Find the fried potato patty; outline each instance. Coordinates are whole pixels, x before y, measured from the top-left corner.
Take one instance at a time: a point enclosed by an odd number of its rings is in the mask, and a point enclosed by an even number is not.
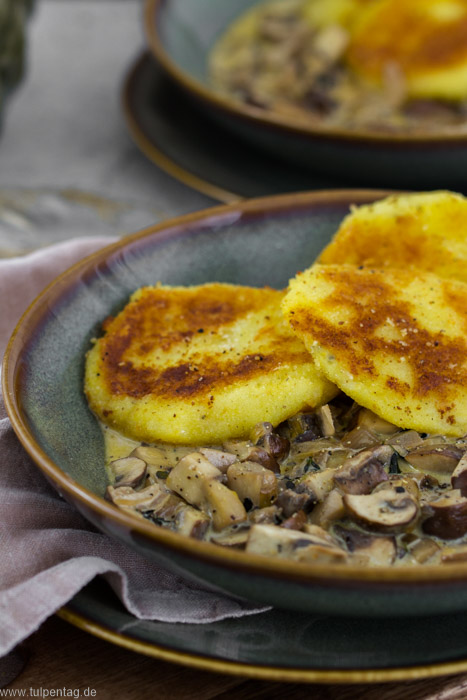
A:
[[[86,358],[85,391],[91,408],[103,422],[137,440],[195,444],[221,441],[230,437],[245,437],[257,422],[269,421],[275,425],[307,406],[316,406],[328,401],[338,391],[316,368],[304,345],[292,332],[282,316],[280,303],[285,293],[265,287],[261,289],[214,283],[192,287],[144,287],[133,294],[128,304],[116,318],[109,319],[104,325],[105,335],[94,343]]]
[[[420,272],[416,277],[410,270],[374,270],[347,265],[315,265],[291,281],[289,290],[283,302],[283,310],[292,327],[310,351],[319,369],[353,399],[399,427],[415,429],[422,432],[461,436],[467,432],[467,284],[458,281],[444,280],[434,275]]]
[[[321,254],[318,261],[323,264],[346,263],[376,267],[414,267],[448,278],[458,279],[467,282],[467,199],[460,194],[444,191],[423,193],[395,195],[368,205],[357,207],[343,221],[332,241]]]
[[[371,83],[384,84],[385,73],[391,65],[399,65],[404,76],[408,95],[415,97],[461,100],[467,97],[467,0],[376,0],[362,8],[352,29],[351,39],[346,58],[351,68]]]

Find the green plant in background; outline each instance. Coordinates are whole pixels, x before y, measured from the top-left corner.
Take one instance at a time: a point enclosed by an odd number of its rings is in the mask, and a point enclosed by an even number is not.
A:
[[[26,37],[25,33],[27,20],[35,0],[0,0],[0,99],[20,81],[24,73]]]

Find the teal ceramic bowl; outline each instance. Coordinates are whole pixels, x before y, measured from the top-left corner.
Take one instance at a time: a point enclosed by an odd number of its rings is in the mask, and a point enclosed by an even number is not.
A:
[[[251,143],[290,162],[362,186],[406,187],[419,190],[425,188],[444,188],[465,189],[465,161],[467,154],[467,134],[391,134],[302,125],[283,116],[218,95],[209,86],[207,78],[207,57],[215,42],[232,21],[253,5],[258,4],[258,0],[230,0],[226,2],[210,0],[146,0],[144,22],[149,48],[166,72],[192,99],[192,103],[202,110],[204,116],[219,123]]]
[[[315,566],[224,549],[211,543],[190,539],[122,512],[103,498],[106,482],[103,439],[97,422],[88,408],[83,392],[83,359],[104,318],[124,307],[130,293],[142,285],[158,282],[175,285],[217,281],[283,288],[296,271],[310,264],[330,238],[352,203],[361,204],[384,196],[380,191],[336,191],[289,195],[252,200],[199,212],[144,230],[95,253],[65,272],[42,293],[23,316],[8,346],[4,362],[4,393],[7,409],[17,435],[46,478],[95,526],[147,557],[183,575],[221,591],[282,608],[339,615],[393,616],[442,613],[467,610],[467,564],[405,568],[372,568],[323,565]]]

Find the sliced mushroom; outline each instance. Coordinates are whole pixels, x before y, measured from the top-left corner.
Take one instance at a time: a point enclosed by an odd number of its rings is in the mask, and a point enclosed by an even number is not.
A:
[[[209,481],[222,478],[222,472],[210,462],[200,453],[194,452],[181,459],[171,471],[166,480],[167,486],[182,497],[191,504],[201,508],[205,501],[205,494],[203,485]]]
[[[208,515],[199,510],[187,505],[184,505],[179,508],[175,516],[175,529],[181,534],[198,539],[202,539],[209,527],[210,523],[210,519]]]
[[[278,473],[280,472],[280,468],[279,464],[275,458],[268,451],[262,447],[256,446],[252,446],[249,450],[244,461],[255,462],[272,471]]]
[[[290,558],[298,561],[314,563],[342,563],[346,561],[347,556],[343,549],[331,544],[327,541],[304,532],[267,525],[256,524],[251,528],[245,551],[255,554],[285,558]]]
[[[357,423],[359,427],[376,434],[391,436],[400,432],[400,428],[397,427],[366,408],[363,408],[359,411],[358,416]]]
[[[140,485],[146,476],[147,470],[146,462],[136,457],[128,457],[115,460],[109,464],[109,468],[114,478],[114,486],[127,486],[134,487]]]
[[[372,447],[381,444],[381,438],[364,427],[356,426],[354,429],[347,433],[342,438],[342,444],[346,447],[356,450]]]
[[[238,547],[246,544],[249,534],[249,525],[243,526],[234,525],[233,527],[224,530],[218,533],[214,533],[211,538],[211,541],[219,545],[230,547]]]
[[[221,450],[208,448],[200,448],[199,453],[203,455],[208,461],[223,472],[225,473],[228,467],[232,464],[237,461],[236,455]]]
[[[411,556],[420,564],[426,563],[430,559],[440,552],[440,547],[433,539],[425,537],[420,537],[411,533],[407,533],[402,538],[402,542]]]
[[[264,524],[277,524],[279,521],[280,510],[275,504],[264,508],[256,509],[252,510],[249,514],[249,518],[253,523]]]
[[[270,470],[255,462],[237,462],[228,467],[227,473],[227,483],[230,489],[236,492],[243,503],[247,498],[252,505],[261,508],[269,506],[275,498],[277,494],[277,480],[275,474]]]
[[[223,450],[234,455],[235,455],[238,461],[244,461],[248,459],[248,455],[252,447],[251,443],[249,441],[237,439],[231,439],[223,442]]]
[[[345,517],[346,511],[344,505],[342,494],[337,489],[333,489],[324,499],[322,502],[315,506],[309,517],[310,523],[320,526],[325,529],[329,528],[332,523]]]
[[[425,533],[436,536],[442,539],[455,539],[467,534],[467,498],[462,495],[460,490],[453,490],[445,493],[441,498],[432,501],[424,506],[422,510],[422,514],[425,518],[422,524],[422,528]]]
[[[293,489],[287,488],[279,494],[275,502],[275,503],[282,511],[283,515],[287,518],[291,516],[298,511],[303,510],[308,512],[312,509],[315,502],[314,497],[305,492],[299,493]]]
[[[408,451],[405,457],[406,461],[415,468],[426,472],[443,473],[452,473],[463,455],[463,451],[454,445],[446,443],[427,445],[423,444]]]
[[[334,488],[334,470],[326,469],[325,470],[312,472],[305,475],[301,480],[296,487],[297,493],[305,493],[312,497],[314,502],[321,502],[327,494]]]
[[[441,559],[442,563],[454,563],[463,562],[467,561],[467,546],[458,545],[455,547],[445,547],[442,551]]]
[[[452,489],[459,489],[462,495],[463,496],[467,496],[467,452],[459,462],[453,472],[451,478]]]
[[[317,418],[323,437],[329,437],[335,435],[336,429],[334,422],[333,416],[329,405],[327,404],[317,409],[316,414]]]
[[[280,526],[284,528],[298,530],[303,530],[307,522],[307,515],[303,510],[299,510],[282,522]]]
[[[379,530],[390,532],[397,532],[415,521],[419,510],[417,501],[402,487],[393,488],[389,487],[367,495],[358,495],[346,494],[343,499],[349,517],[363,524]]]
[[[391,536],[371,535],[360,531],[354,528],[345,528],[337,525],[334,529],[335,534],[344,542],[349,552],[352,553],[352,563],[359,564],[379,566],[390,565],[395,561],[397,550],[395,537]]]
[[[419,433],[414,430],[407,430],[409,431],[400,432],[395,435],[389,437],[386,441],[386,443],[395,449],[401,457],[405,457],[405,456],[409,450],[413,449],[419,445],[423,444],[423,440],[420,436]]]
[[[388,480],[388,475],[384,468],[383,464],[388,464],[394,451],[389,446],[383,445],[379,445],[378,447],[360,452],[346,461],[343,466],[335,471],[333,476],[335,485],[339,487],[344,493],[351,494],[370,494],[378,484]]]
[[[251,439],[255,446],[263,447],[275,460],[280,461],[286,457],[290,448],[290,443],[288,439],[274,432],[272,424],[268,422],[256,424],[251,434]]]
[[[163,491],[158,484],[153,484],[143,489],[137,491],[130,487],[122,486],[116,488],[112,486],[108,486],[106,492],[106,498],[121,508],[135,510],[142,512],[153,510],[156,504],[160,501],[161,497],[165,498],[167,494],[167,490]]]

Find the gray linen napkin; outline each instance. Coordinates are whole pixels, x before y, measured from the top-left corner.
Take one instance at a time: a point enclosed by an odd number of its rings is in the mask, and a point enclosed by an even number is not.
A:
[[[213,593],[189,582],[146,560],[131,550],[97,531],[51,488],[31,461],[15,436],[5,412],[4,405],[0,404],[0,656],[4,655],[39,627],[42,622],[73,597],[77,592],[97,575],[103,575],[129,611],[138,618],[175,622],[203,623],[260,612],[266,608]],[[76,240],[56,245],[21,258],[0,261],[0,353],[4,350],[8,337],[21,314],[30,302],[48,282],[78,259],[113,240],[108,238]]]

